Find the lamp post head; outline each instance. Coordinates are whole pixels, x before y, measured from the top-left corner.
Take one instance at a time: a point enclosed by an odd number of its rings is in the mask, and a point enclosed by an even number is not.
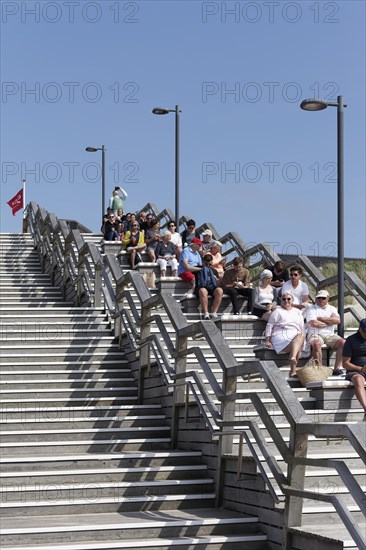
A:
[[[159,107],[157,107],[152,110],[153,115],[154,114],[159,115],[164,115],[169,114],[170,111],[171,113],[171,110],[165,108]]]
[[[301,109],[308,111],[317,111],[326,109],[328,107],[328,103],[321,99],[306,99],[302,101],[300,105]]]
[[[88,152],[96,152],[100,149],[93,147],[86,147],[85,151],[86,150]]]

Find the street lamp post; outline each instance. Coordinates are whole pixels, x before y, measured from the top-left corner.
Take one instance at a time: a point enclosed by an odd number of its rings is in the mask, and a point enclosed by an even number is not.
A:
[[[342,338],[344,334],[344,134],[344,108],[348,106],[344,103],[343,96],[337,96],[337,102],[329,102],[319,99],[307,99],[303,101],[300,106],[303,109],[309,111],[317,111],[326,109],[328,106],[337,107],[337,240],[337,262],[338,274],[337,278],[338,286],[338,306],[340,318],[340,323],[338,327],[338,333]]]
[[[101,167],[102,175],[101,173],[102,181],[102,199],[101,203],[102,207],[102,214],[101,218],[103,221],[103,217],[105,213],[105,147],[103,144],[101,148],[91,147],[86,147],[86,151],[89,152],[93,152],[102,151],[102,163]]]
[[[180,119],[179,115],[181,111],[180,112],[179,107],[177,104],[174,109],[169,109],[158,107],[152,110],[153,114],[160,115],[165,115],[174,112],[175,114],[175,224],[176,222],[178,233],[179,231],[179,188],[180,184],[179,180],[180,166],[180,154],[179,156],[180,145],[179,141],[180,129],[179,130]]]

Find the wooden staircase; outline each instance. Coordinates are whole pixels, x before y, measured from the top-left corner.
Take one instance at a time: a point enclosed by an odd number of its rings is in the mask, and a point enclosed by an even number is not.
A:
[[[336,387],[344,385],[344,377],[331,377],[329,385],[333,379],[333,395],[329,393],[327,399],[320,399],[314,389],[303,388],[297,379],[289,377],[289,362],[279,359],[279,368],[307,414],[310,421],[317,423],[330,423],[348,425],[356,425],[364,421],[364,414],[347,382],[347,400]],[[321,550],[341,548],[354,550],[358,548],[341,522],[335,507],[327,503],[307,499],[304,501],[302,527],[291,528],[295,548],[305,549],[310,545]],[[239,453],[239,432],[248,430],[244,422],[251,419],[259,421],[259,426],[263,432],[269,450],[274,454],[285,475],[287,475],[287,465],[279,455],[272,439],[246,395],[255,392],[260,396],[286,443],[290,440],[291,432],[290,426],[275,399],[260,376],[238,382],[238,391],[240,395],[236,400],[236,428],[238,435],[234,440],[234,455]],[[265,326],[263,322],[245,315],[234,318],[228,315],[225,304],[217,323],[238,362],[254,360],[253,348],[259,343]],[[365,491],[366,485],[365,464],[347,440],[341,437],[325,438],[309,436],[308,458],[319,460],[342,460],[348,467],[354,478]],[[336,469],[314,466],[307,469],[305,477],[305,490],[341,496],[346,503],[356,523],[365,531],[366,525],[361,508],[355,504]],[[252,502],[244,505],[238,501],[237,507],[249,514],[260,515],[260,509],[273,507],[281,510],[281,504],[275,505],[271,503],[265,488],[259,480],[260,475],[253,475],[251,482],[259,488],[253,490]],[[185,288],[180,283],[172,288],[172,294],[182,305],[190,322],[198,321],[200,317],[195,298],[191,299],[185,297]],[[210,354],[209,347],[204,338],[195,337],[190,344],[201,349],[219,383],[222,383],[223,373],[222,369]],[[245,482],[241,485],[234,474],[226,478],[226,491],[238,494],[245,491]],[[194,369],[207,384],[207,392],[214,397],[200,365],[194,358],[187,358],[187,370]],[[265,461],[252,437],[249,441],[256,449],[269,478],[273,483],[278,495],[281,494]],[[164,317],[165,327],[169,330],[169,322],[163,309],[154,309],[153,313]],[[250,450],[245,450],[244,459],[251,459]],[[224,504],[231,505],[232,498],[226,498],[224,493]],[[269,523],[277,521],[271,518],[271,512],[267,512]],[[194,301],[196,308],[190,305],[187,309],[187,301]],[[127,270],[128,266],[122,256],[123,268]],[[159,335],[159,330],[155,327],[152,332]],[[186,443],[188,447],[190,436],[188,432]],[[137,300],[134,304],[138,310],[139,305]],[[162,337],[160,342],[164,348],[164,342]],[[346,336],[353,332],[349,330]],[[134,298],[134,291],[130,291]],[[155,288],[149,291],[156,292]]]
[[[64,301],[60,289],[51,286],[49,277],[43,273],[30,235],[0,234],[1,378],[2,398],[1,421],[2,509],[1,536],[2,550],[89,550],[146,548],[151,549],[265,549],[268,537],[260,531],[257,515],[236,513],[215,508],[215,486],[199,451],[171,449],[170,426],[159,404],[142,404],[138,402],[137,387],[129,365],[113,335],[109,321],[102,308],[75,307]]]

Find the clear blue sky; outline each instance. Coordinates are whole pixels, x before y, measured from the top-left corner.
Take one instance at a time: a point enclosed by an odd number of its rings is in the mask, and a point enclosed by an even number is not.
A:
[[[20,189],[22,176],[27,180],[27,197],[60,217],[78,219],[93,230],[99,230],[101,205],[100,154],[85,153],[85,146],[106,146],[107,173],[106,202],[117,182],[130,194],[125,207],[132,212],[152,200],[159,209],[174,208],[174,115],[160,117],[150,114],[154,106],[181,107],[181,213],[195,218],[198,224],[211,221],[222,235],[231,229],[238,232],[246,243],[271,242],[277,252],[336,255],[336,188],[337,113],[335,107],[311,114],[298,108],[302,99],[317,96],[335,102],[337,95],[343,95],[348,106],[345,113],[345,256],[365,257],[365,2],[352,0],[332,2],[302,1],[211,2],[191,1],[46,1],[2,1],[1,75],[2,79],[1,190],[1,231],[21,231],[21,213],[13,217],[6,202]]]

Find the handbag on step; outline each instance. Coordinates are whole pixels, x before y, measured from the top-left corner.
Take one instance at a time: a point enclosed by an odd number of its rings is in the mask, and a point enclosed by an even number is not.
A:
[[[307,383],[312,382],[318,382],[326,380],[328,377],[332,375],[332,368],[323,365],[316,359],[310,358],[307,362],[303,367],[298,367],[296,371],[298,377],[302,385],[305,387]]]

